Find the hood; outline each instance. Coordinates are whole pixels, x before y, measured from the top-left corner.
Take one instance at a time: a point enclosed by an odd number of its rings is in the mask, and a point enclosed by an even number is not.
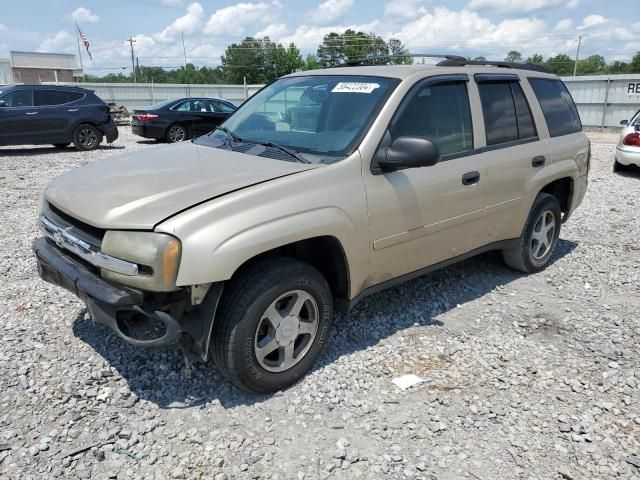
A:
[[[315,165],[289,162],[197,145],[191,142],[183,142],[174,145],[143,149],[127,154],[95,162],[73,170],[55,179],[47,188],[45,196],[56,207],[75,218],[95,227],[107,229],[150,229],[168,217],[201,202],[259,183],[316,167]]]

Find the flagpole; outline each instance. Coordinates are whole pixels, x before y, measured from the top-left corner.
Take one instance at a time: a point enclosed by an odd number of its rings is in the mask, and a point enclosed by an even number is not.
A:
[[[75,23],[76,27],[76,36],[78,52],[83,82],[84,80],[84,76],[83,63],[80,45],[79,32],[80,31],[77,22]]]

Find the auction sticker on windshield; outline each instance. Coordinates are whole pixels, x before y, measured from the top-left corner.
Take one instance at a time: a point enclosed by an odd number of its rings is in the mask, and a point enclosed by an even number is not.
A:
[[[375,89],[381,86],[377,83],[353,82],[340,82],[330,91],[333,93],[364,93],[368,94],[372,93]]]

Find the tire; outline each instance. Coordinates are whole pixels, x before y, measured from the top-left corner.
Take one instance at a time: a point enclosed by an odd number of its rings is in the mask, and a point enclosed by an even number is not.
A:
[[[549,264],[559,238],[561,223],[561,211],[558,199],[553,195],[542,193],[536,197],[521,236],[514,247],[502,251],[504,260],[507,266],[515,270],[527,273],[532,273],[542,270]],[[542,233],[546,228],[548,233]]]
[[[73,141],[74,145],[78,150],[87,151],[95,150],[99,145],[102,142],[103,136],[102,132],[96,127],[90,124],[80,124],[75,130],[73,134]]]
[[[182,125],[178,123],[174,123],[169,126],[166,131],[165,136],[165,140],[169,143],[175,143],[187,140],[188,138],[188,132],[187,128]]]
[[[628,170],[628,167],[620,163],[616,160],[614,161],[613,170],[615,172],[623,172]]]
[[[221,374],[239,388],[258,393],[271,393],[293,384],[305,374],[323,349],[333,320],[333,301],[331,291],[325,279],[316,269],[305,263],[290,258],[278,257],[258,262],[235,277],[225,289],[228,294],[223,300],[219,314],[214,323],[212,343],[214,361]],[[299,311],[298,316],[287,316],[289,311]]]
[[[53,144],[53,146],[59,149],[63,149],[69,146],[70,145],[70,141],[69,143],[59,143]]]

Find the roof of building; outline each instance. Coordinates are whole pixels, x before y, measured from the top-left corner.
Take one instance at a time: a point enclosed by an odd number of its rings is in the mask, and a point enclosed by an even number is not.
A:
[[[32,52],[10,51],[10,60],[13,68],[33,68],[46,69],[73,70],[77,69],[76,60],[76,56],[73,54],[47,53],[43,52]]]

